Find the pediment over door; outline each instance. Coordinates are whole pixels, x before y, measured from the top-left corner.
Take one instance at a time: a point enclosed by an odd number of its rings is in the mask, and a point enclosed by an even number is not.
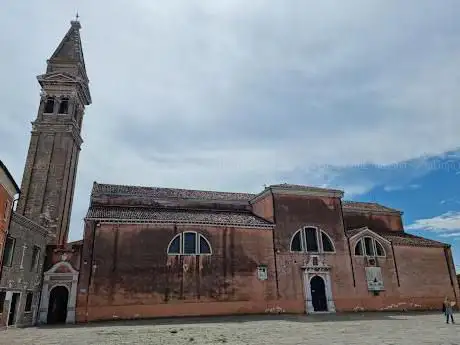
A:
[[[60,261],[52,266],[50,270],[46,271],[44,274],[50,276],[48,275],[59,274],[71,274],[73,275],[78,274],[78,271],[74,269],[70,263],[66,261]]]

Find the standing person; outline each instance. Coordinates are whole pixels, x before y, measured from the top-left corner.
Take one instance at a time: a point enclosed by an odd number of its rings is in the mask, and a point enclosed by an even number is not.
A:
[[[444,307],[446,318],[446,322],[448,325],[449,321],[449,316],[453,324],[454,324],[453,311],[453,306],[451,302],[447,296],[444,301]]]

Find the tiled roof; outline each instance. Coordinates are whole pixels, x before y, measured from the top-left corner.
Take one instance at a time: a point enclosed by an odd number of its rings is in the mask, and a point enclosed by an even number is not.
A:
[[[354,229],[348,229],[345,231],[347,236],[347,237],[351,237],[364,230],[366,228],[358,228]]]
[[[395,245],[409,246],[432,247],[444,247],[448,246],[447,244],[419,236],[414,235],[403,232],[378,232],[378,234],[387,239]]]
[[[206,200],[233,201],[248,201],[253,198],[256,194],[212,191],[192,190],[184,189],[168,188],[152,187],[134,186],[105,184],[100,184],[94,183],[92,193],[93,195],[98,194],[123,195],[147,197],[160,199],[165,198],[195,199]]]
[[[401,211],[381,205],[377,203],[351,201],[350,201],[343,200],[342,204],[344,210],[352,210],[354,209],[359,210],[368,211],[373,212],[371,211],[383,212],[400,213]]]
[[[448,244],[432,240],[419,236],[414,235],[404,232],[382,231],[374,231],[370,229],[372,231],[386,239],[395,245],[407,246],[430,247],[444,247]],[[363,228],[351,229],[346,230],[346,236],[351,237],[362,231],[367,228]]]
[[[146,222],[150,221],[157,222],[165,222],[203,224],[210,224],[234,226],[249,227],[257,227],[272,228],[273,224],[248,212],[239,212],[199,210],[179,210],[131,207],[103,207],[93,206],[88,211],[86,218],[95,219],[119,221]]]
[[[291,184],[283,183],[285,184],[280,184],[270,185],[269,187],[289,189],[307,191],[331,191],[338,192],[342,193],[343,191],[335,189],[310,186],[303,185]]]

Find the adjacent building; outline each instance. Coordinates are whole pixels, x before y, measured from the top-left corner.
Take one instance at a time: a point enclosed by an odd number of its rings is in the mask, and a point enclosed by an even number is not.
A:
[[[3,261],[3,254],[5,250],[5,246],[8,249],[6,255],[6,260],[9,261],[11,256],[10,248],[12,247],[11,242],[7,238],[7,232],[15,199],[15,196],[19,194],[20,190],[13,177],[3,162],[0,159],[0,273]]]

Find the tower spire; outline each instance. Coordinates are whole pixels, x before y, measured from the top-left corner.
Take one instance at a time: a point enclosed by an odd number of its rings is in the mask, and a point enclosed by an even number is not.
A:
[[[71,26],[47,62],[46,73],[37,77],[41,87],[41,97],[37,117],[32,123],[32,134],[21,186],[21,193],[17,208],[17,212],[46,227],[55,236],[50,242],[56,244],[64,244],[67,240],[80,148],[83,141],[81,137],[82,123],[86,106],[91,104],[91,99],[79,31],[81,26],[78,20],[71,22]]]

